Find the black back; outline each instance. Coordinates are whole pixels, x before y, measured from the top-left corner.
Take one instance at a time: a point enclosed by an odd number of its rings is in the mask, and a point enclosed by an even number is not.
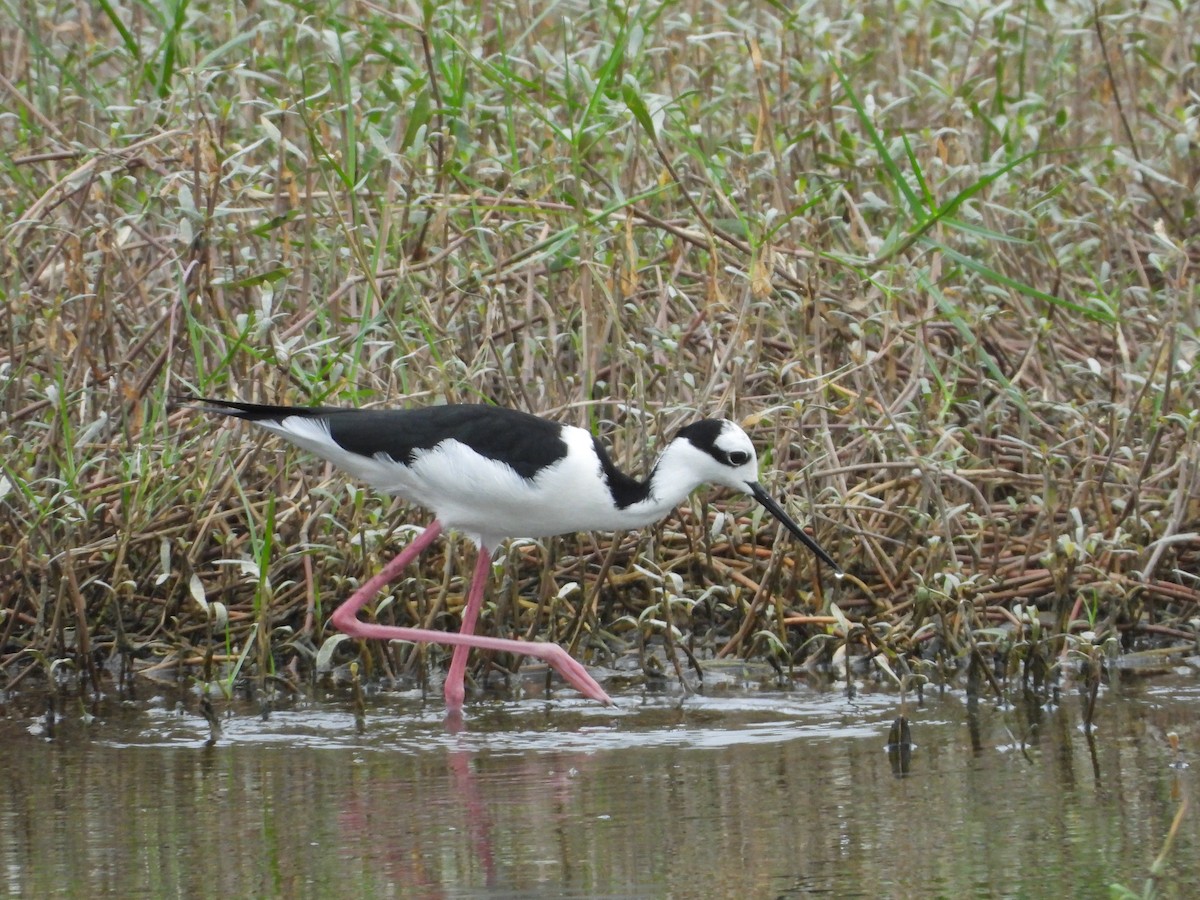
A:
[[[367,456],[382,453],[401,463],[412,464],[416,451],[427,450],[448,439],[458,441],[482,456],[506,463],[524,478],[532,478],[543,468],[561,459],[568,450],[561,436],[561,425],[521,411],[479,404],[459,404],[403,409],[360,410],[329,407],[296,407],[209,400],[200,400],[205,409],[252,421],[277,421],[293,416],[326,420],[333,440],[347,451]]]
[[[414,451],[431,449],[444,440],[454,439],[484,457],[506,463],[524,478],[532,478],[542,469],[561,459],[567,453],[567,446],[561,437],[561,426],[550,421],[521,411],[484,405],[462,404],[399,410],[331,410],[322,415],[329,422],[332,439],[349,451],[370,456],[379,452],[410,465],[414,460]]]

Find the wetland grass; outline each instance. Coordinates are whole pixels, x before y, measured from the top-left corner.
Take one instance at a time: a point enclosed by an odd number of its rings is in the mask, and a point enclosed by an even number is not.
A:
[[[124,671],[272,691],[361,661],[353,681],[421,679],[440,654],[343,642],[328,628],[329,607],[382,565],[424,515],[378,497],[273,440],[247,438],[172,407],[178,394],[313,404],[492,401],[603,431],[621,467],[644,471],[658,438],[697,413],[742,419],[782,495],[850,575],[822,583],[810,556],[740,500],[701,496],[655,529],[513,544],[499,559],[504,586],[484,612],[481,632],[563,642],[583,661],[632,679],[656,667],[672,680],[722,657],[767,660],[785,680],[806,669],[1050,694],[1070,675],[1095,699],[1101,682],[1141,655],[1166,666],[1196,655],[1200,592],[1200,425],[1197,200],[1200,106],[1194,80],[1200,21],[1175,3],[995,6],[928,3],[666,4],[350,4],[55,4],[0,0],[0,687],[73,674],[95,690]],[[466,590],[458,543],[447,542],[374,606],[378,621],[454,629]],[[512,674],[516,660],[477,659],[475,678]]]

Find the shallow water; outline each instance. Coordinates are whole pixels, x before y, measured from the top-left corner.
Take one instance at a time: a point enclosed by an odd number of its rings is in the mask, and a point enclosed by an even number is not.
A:
[[[1141,892],[1184,798],[1191,797],[1157,887],[1166,896],[1200,896],[1200,810],[1195,807],[1200,689],[1194,676],[1107,688],[1101,697],[1093,743],[1081,728],[1075,696],[1050,709],[1001,709],[993,702],[968,703],[960,692],[931,693],[907,710],[915,746],[908,775],[897,777],[883,748],[900,703],[893,692],[867,690],[848,701],[842,688],[693,696],[624,696],[615,711],[576,700],[471,703],[462,729],[446,728],[441,704],[398,693],[371,698],[362,730],[343,696],[294,703],[263,718],[248,705],[223,706],[223,734],[213,747],[194,695],[102,700],[88,723],[78,700],[66,701],[51,734],[46,728],[44,696],[9,700],[0,727],[0,892],[18,896],[694,897],[891,896],[1107,896],[1113,882]],[[1173,752],[1166,736],[1175,731],[1183,752]]]

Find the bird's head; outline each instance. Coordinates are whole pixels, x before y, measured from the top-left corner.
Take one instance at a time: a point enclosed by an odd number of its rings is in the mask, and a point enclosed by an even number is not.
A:
[[[749,437],[741,427],[729,420],[704,419],[688,425],[679,431],[673,444],[687,460],[698,481],[721,485],[751,496],[817,556],[838,572],[843,571],[822,547],[801,528],[767,492],[759,482],[758,461],[755,449]]]

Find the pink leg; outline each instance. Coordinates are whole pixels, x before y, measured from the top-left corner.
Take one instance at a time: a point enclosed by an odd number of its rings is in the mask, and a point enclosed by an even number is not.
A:
[[[478,550],[475,568],[461,622],[460,635],[473,635],[482,603],[484,593],[490,574],[491,551],[486,547],[481,545]],[[470,650],[470,646],[459,644],[454,649],[444,689],[447,706],[451,711],[461,709],[465,695],[465,672]]]
[[[358,611],[436,539],[443,529],[441,523],[435,520],[378,573],[364,584],[332,614],[331,621],[335,627],[352,637],[432,643],[456,647],[445,689],[447,704],[451,712],[460,711],[465,693],[463,685],[467,647],[534,657],[542,660],[559,672],[562,677],[585,697],[607,704],[613,703],[606,693],[589,675],[586,668],[556,644],[487,637],[473,634],[490,566],[490,553],[481,547],[463,618],[462,631],[457,633],[365,623],[357,618]]]
[[[360,609],[386,585],[390,582],[438,537],[442,530],[442,524],[435,520],[379,572],[364,584],[345,602],[335,610],[331,617],[332,624],[341,631],[354,637],[371,637],[361,629],[368,628],[381,628],[385,626],[371,626],[358,620],[357,615]]]

